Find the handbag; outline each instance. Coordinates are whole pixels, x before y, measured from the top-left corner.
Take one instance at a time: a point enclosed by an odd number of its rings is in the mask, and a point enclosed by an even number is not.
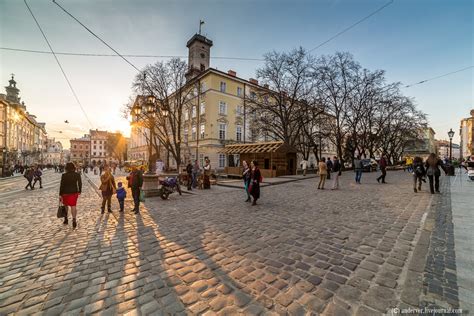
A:
[[[140,195],[139,198],[140,202],[145,202],[145,193],[144,191],[140,191]]]
[[[67,217],[67,211],[66,206],[65,206],[59,202],[59,203],[57,211],[57,218],[62,218]]]

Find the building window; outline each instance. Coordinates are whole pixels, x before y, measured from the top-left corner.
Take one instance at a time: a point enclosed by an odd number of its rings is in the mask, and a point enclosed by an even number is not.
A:
[[[242,139],[242,126],[238,125],[236,127],[236,139],[237,141],[241,141]]]
[[[205,114],[205,103],[203,100],[200,105],[200,115]]]
[[[219,154],[219,163],[218,161],[219,168],[225,168],[226,157],[225,154]]]
[[[196,127],[194,124],[192,127],[192,141],[196,140]]]
[[[185,121],[189,120],[189,112],[190,111],[186,110],[184,112],[184,119]]]
[[[205,135],[205,124],[203,123],[201,123],[200,128],[200,138],[203,139],[204,139]]]
[[[96,156],[96,152],[94,152],[93,155]]]
[[[219,106],[219,114],[222,115],[226,115],[227,113],[227,105],[224,101],[220,101]]]
[[[237,96],[240,96],[238,97],[242,96],[242,88],[241,87],[237,87]]]
[[[243,115],[243,106],[241,105],[237,105],[236,112],[237,115],[239,116]]]
[[[204,154],[199,154],[199,162],[201,166],[204,166]]]
[[[201,84],[201,93],[205,92],[206,90],[206,85],[203,81]]]
[[[253,100],[257,99],[256,98],[256,93],[252,91],[250,94],[250,98]]]
[[[221,140],[225,140],[226,138],[226,131],[227,125],[223,123],[222,123],[220,124],[219,125],[219,139]]]
[[[192,115],[191,113],[193,119],[194,118],[196,117],[196,106],[192,106]]]
[[[188,129],[187,125],[184,129],[184,141],[187,142],[188,142]]]
[[[220,83],[220,91],[222,92],[226,92],[226,83],[222,81]]]
[[[99,144],[102,144],[102,141],[99,141]]]

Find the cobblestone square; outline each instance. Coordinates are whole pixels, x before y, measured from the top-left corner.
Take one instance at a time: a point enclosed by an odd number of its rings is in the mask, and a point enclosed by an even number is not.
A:
[[[131,214],[131,200],[127,197],[125,213],[118,213],[118,201],[113,201],[113,213],[101,215],[98,195],[92,181],[83,176],[84,189],[78,204],[78,229],[63,225],[56,216],[59,174],[46,173],[43,190],[25,191],[23,177],[0,181],[0,314],[28,315],[33,314],[55,315],[60,314],[142,315],[155,314],[256,315],[265,314],[380,315],[395,307],[420,307],[424,283],[428,293],[443,291],[451,306],[458,306],[457,287],[453,272],[443,274],[448,280],[439,286],[432,282],[426,283],[425,258],[429,259],[428,267],[436,274],[439,256],[430,247],[430,210],[449,195],[449,178],[443,178],[443,195],[431,195],[426,188],[416,195],[411,191],[412,179],[408,172],[388,172],[387,185],[377,184],[374,173],[364,173],[361,185],[355,185],[352,172],[343,173],[340,190],[317,190],[316,178],[263,187],[261,204],[253,207],[246,203],[243,190],[214,186],[211,190],[173,195],[166,201],[152,197],[145,202],[140,215]],[[453,270],[454,260],[448,248],[443,264]],[[438,242],[443,243],[442,234],[451,234],[437,229]]]

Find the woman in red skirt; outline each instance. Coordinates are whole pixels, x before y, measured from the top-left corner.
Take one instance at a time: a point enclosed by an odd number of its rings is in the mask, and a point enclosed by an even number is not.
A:
[[[75,166],[72,162],[68,162],[65,167],[66,173],[62,174],[60,186],[60,190],[59,194],[60,196],[60,200],[66,208],[70,207],[73,221],[73,228],[77,228],[77,219],[76,221],[77,211],[76,206],[78,197],[81,193],[82,187],[81,175],[75,172],[76,169]],[[64,224],[68,225],[68,219],[67,214],[64,220]]]

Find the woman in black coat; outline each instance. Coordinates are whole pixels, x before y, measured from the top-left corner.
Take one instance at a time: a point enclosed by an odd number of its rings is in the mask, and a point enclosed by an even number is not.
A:
[[[251,163],[251,168],[250,189],[250,194],[253,198],[253,200],[252,205],[256,205],[256,203],[260,196],[260,183],[262,180],[261,173],[258,167],[258,165],[257,161],[253,160]]]
[[[65,167],[66,171],[61,177],[59,197],[62,204],[66,206],[66,210],[68,206],[71,208],[71,212],[73,220],[73,228],[77,228],[77,223],[76,219],[77,213],[77,208],[76,208],[78,196],[81,194],[82,188],[82,183],[80,174],[76,173],[75,170],[76,170],[75,166],[72,162],[68,162]],[[68,224],[67,212],[64,220],[64,224]]]

